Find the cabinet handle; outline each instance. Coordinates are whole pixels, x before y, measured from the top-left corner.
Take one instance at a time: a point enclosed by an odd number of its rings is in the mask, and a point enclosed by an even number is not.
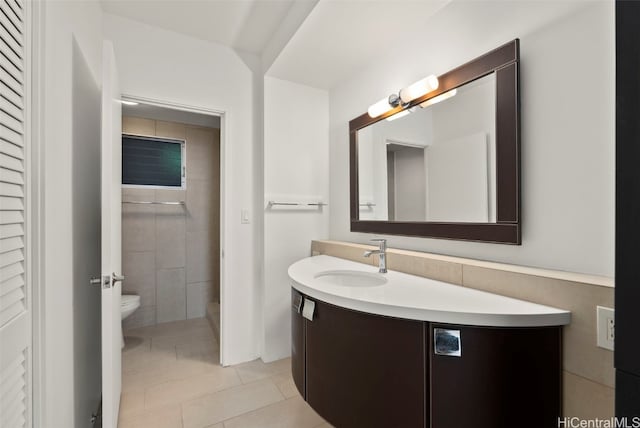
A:
[[[296,311],[299,315],[302,311],[303,307],[303,296],[301,295],[297,295],[295,301],[292,305],[292,306]]]
[[[461,357],[462,352],[461,347],[461,341],[460,330],[454,330],[438,328],[434,328],[434,354],[439,355]]]
[[[308,319],[309,321],[313,321],[315,306],[315,302],[306,298],[304,298],[304,302],[302,310],[302,314],[304,318]]]

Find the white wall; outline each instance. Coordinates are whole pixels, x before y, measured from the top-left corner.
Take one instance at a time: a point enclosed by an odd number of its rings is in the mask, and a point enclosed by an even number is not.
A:
[[[261,327],[260,306],[260,249],[255,249],[262,231],[260,222],[252,224],[240,224],[241,209],[248,209],[251,219],[258,219],[255,192],[255,170],[262,168],[256,132],[255,95],[256,88],[252,72],[232,49],[111,15],[104,14],[104,36],[113,42],[120,75],[121,88],[124,94],[209,109],[225,111],[222,127],[222,173],[223,189],[221,194],[222,250],[224,254],[221,265],[223,280],[221,292],[221,321],[222,361],[226,366],[259,357]]]
[[[363,71],[330,91],[330,163],[331,193],[330,234],[332,239],[365,242],[374,235],[350,233],[349,208],[348,121],[361,114],[375,101],[431,73],[440,74],[515,38],[521,39],[522,171],[523,245],[518,247],[502,245],[388,236],[390,246],[526,265],[613,276],[614,234],[614,16],[613,2],[452,2],[431,18],[428,25],[407,33],[404,43],[398,43],[393,51],[384,52]]]
[[[73,145],[74,137],[87,138],[89,142],[99,141],[100,129],[91,112],[86,112],[82,123],[74,113],[83,107],[99,111],[99,102],[94,93],[82,93],[79,86],[97,86],[101,78],[101,10],[96,2],[43,2],[45,18],[45,44],[44,65],[43,145],[43,160],[44,206],[43,269],[44,293],[42,297],[44,316],[44,361],[43,420],[47,427],[84,427],[89,425],[89,415],[97,408],[84,408],[97,404],[90,402],[100,395],[100,383],[85,374],[82,370],[93,368],[88,359],[95,358],[96,354],[80,347],[92,345],[86,341],[86,332],[94,334],[95,320],[88,316],[92,299],[85,293],[78,293],[79,287],[89,287],[87,278],[78,278],[85,275],[82,257],[77,257],[74,265],[74,252],[79,245],[91,249],[96,244],[85,240],[96,238],[89,229],[95,221],[96,210],[75,211],[75,218],[82,224],[74,224],[73,159],[75,152]],[[74,39],[77,43],[76,60],[87,64],[74,70]],[[74,88],[73,78],[85,80]],[[79,158],[92,157],[88,150]],[[74,367],[78,360],[82,361],[79,367]]]
[[[270,77],[264,77],[264,185],[265,207],[268,200],[285,201],[328,202],[329,193],[328,160],[329,156],[328,141],[328,92]],[[310,254],[310,240],[327,238],[330,206],[321,209],[276,207],[266,209],[264,220],[265,231],[264,242],[264,340],[262,360],[269,361],[290,356],[290,315],[291,311],[290,282],[287,273],[288,265]]]

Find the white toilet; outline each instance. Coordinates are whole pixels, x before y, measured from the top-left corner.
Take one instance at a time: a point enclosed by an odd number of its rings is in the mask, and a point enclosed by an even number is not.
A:
[[[140,307],[140,295],[121,295],[121,320],[123,320],[132,314],[136,310]],[[123,331],[121,325],[121,346],[124,347],[124,338]]]

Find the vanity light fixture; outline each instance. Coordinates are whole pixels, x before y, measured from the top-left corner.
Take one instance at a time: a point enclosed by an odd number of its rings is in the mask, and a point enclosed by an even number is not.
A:
[[[120,100],[121,104],[131,106],[135,106],[139,104],[138,102],[129,101],[125,100]]]
[[[399,96],[402,102],[402,103],[406,104],[417,98],[418,98],[438,88],[439,84],[438,78],[434,75],[431,75],[427,77],[418,81],[403,89],[399,91]]]
[[[391,95],[389,98],[385,98],[379,101],[372,105],[368,109],[368,113],[370,117],[374,118],[379,116],[394,108],[391,102]]]
[[[420,107],[425,108],[431,105],[435,104],[452,97],[456,95],[457,91],[457,89],[453,89],[451,90],[446,92],[442,94],[428,100],[420,104]]]
[[[412,112],[413,109],[407,109],[393,115],[385,119],[388,121],[392,121],[403,117],[407,115]]]
[[[431,75],[414,83],[407,87],[400,90],[398,94],[391,94],[390,96],[379,101],[369,107],[368,112],[369,116],[373,118],[377,117],[400,105],[405,107],[412,101],[438,88],[439,84],[438,79],[435,75]]]

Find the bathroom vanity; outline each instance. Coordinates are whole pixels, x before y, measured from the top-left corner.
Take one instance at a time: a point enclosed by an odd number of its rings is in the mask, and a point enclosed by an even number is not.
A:
[[[336,427],[421,427],[444,428],[556,427],[561,411],[561,361],[562,327],[570,322],[570,312],[433,280],[392,271],[380,275],[375,267],[328,256],[314,256],[290,265],[289,274],[292,281],[292,373],[298,391],[321,416]]]

